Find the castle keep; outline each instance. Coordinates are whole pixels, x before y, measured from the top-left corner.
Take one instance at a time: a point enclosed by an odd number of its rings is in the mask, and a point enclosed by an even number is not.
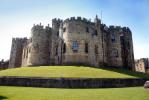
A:
[[[133,51],[132,34],[129,28],[128,27],[112,26],[107,26],[104,24],[102,24],[100,19],[96,16],[94,22],[89,21],[85,18],[77,17],[78,18],[72,17],[70,18],[65,20],[55,19],[52,20],[52,27],[49,26],[49,25],[45,27],[40,24],[38,25],[34,25],[31,30],[31,36],[29,39],[25,38],[13,38],[12,41],[11,53],[10,57],[9,68],[11,68],[23,66],[29,66],[52,65],[87,65],[96,67],[107,66],[112,66],[125,68],[132,69],[134,68],[134,56]]]

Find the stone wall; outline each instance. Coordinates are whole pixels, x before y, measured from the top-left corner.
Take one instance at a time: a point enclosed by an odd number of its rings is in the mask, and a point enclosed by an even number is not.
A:
[[[12,40],[11,53],[10,53],[9,68],[21,67],[20,66],[22,65],[22,57],[24,45],[26,43],[27,39],[28,38],[13,38]]]
[[[135,61],[135,70],[138,72],[145,72],[143,73],[147,72],[148,74],[149,70],[149,62],[148,58],[142,58],[140,59]]]
[[[41,24],[39,25],[35,25],[32,29],[31,34],[32,34],[30,46],[31,48],[29,54],[30,52],[30,56],[28,57],[28,61],[27,65],[29,66],[33,66],[48,65],[50,64],[50,59],[51,43],[51,37],[52,31],[51,33],[51,28],[47,26],[47,27],[44,28]]]
[[[130,87],[143,86],[146,80],[149,80],[149,78],[136,78],[132,79],[126,78],[122,79],[118,78],[37,78],[21,77],[0,77],[0,86],[19,86],[34,87],[38,87],[55,88],[113,88],[126,87]]]
[[[127,27],[123,27],[122,30],[123,30],[121,36],[120,40],[121,38],[122,49],[122,54],[123,66],[125,66],[125,68],[133,70],[135,70],[134,55],[133,47],[133,43],[132,34],[129,28]]]

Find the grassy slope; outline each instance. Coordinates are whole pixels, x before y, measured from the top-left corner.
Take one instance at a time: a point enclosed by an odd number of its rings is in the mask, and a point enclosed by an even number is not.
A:
[[[47,88],[41,88],[23,87],[12,87],[0,86],[0,100],[4,100],[2,99],[9,100],[149,100],[149,95],[148,97],[149,91],[149,90],[142,88],[144,87],[126,88],[119,88],[101,89],[65,89]]]
[[[76,77],[89,78],[87,77],[92,78],[127,78],[144,77],[149,77],[149,74],[145,74],[132,72],[126,70],[114,69],[101,69],[86,67],[69,66],[45,66],[41,67],[26,67],[10,69],[5,70],[1,71],[0,72],[0,76],[24,76],[41,77]]]

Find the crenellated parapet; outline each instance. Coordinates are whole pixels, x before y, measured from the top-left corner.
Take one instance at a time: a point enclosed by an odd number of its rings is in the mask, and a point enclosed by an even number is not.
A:
[[[13,43],[22,42],[20,43],[25,42],[28,40],[25,36],[25,38],[12,38],[12,41],[15,42]]]
[[[62,20],[58,18],[59,19],[55,18],[53,19],[52,20],[52,28],[55,29],[59,28],[60,27],[60,23],[62,23],[64,21]]]
[[[124,27],[111,25],[108,27],[109,32],[110,31],[116,31],[120,33],[131,33],[131,29],[130,31],[129,27]]]
[[[51,30],[51,26],[50,28],[49,24],[46,26],[44,27],[41,23],[39,24],[34,25],[36,24],[34,24],[31,30],[33,31],[46,30]]]
[[[64,21],[58,18],[54,18],[53,20],[52,18],[52,22],[59,22],[59,23]]]
[[[71,18],[66,18],[68,19],[64,20],[64,23],[67,23],[72,21],[76,21],[83,22],[87,24],[94,24],[94,22],[90,22],[92,21],[85,18],[79,17],[69,17]]]
[[[41,25],[41,23],[36,25],[34,23],[34,25],[31,30],[33,31],[40,30],[44,29],[44,27],[45,26]]]

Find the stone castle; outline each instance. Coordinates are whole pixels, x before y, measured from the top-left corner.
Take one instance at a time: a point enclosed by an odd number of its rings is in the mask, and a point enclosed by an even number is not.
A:
[[[142,59],[135,60],[135,70],[138,72],[149,73],[149,59],[147,58],[140,58]]]
[[[41,25],[41,23],[38,25],[34,25],[31,30],[31,36],[29,39],[25,38],[13,38],[12,41],[11,53],[10,54],[9,68],[11,68],[23,66],[33,66],[56,65],[87,65],[95,67],[110,66],[125,68],[130,69],[134,69],[134,56],[133,49],[132,34],[129,28],[128,27],[112,26],[107,26],[104,24],[102,24],[100,19],[96,16],[93,22],[85,18],[77,17],[78,18],[72,17],[65,20],[56,19],[56,18],[52,20],[52,27],[49,26],[49,25],[45,27]]]

